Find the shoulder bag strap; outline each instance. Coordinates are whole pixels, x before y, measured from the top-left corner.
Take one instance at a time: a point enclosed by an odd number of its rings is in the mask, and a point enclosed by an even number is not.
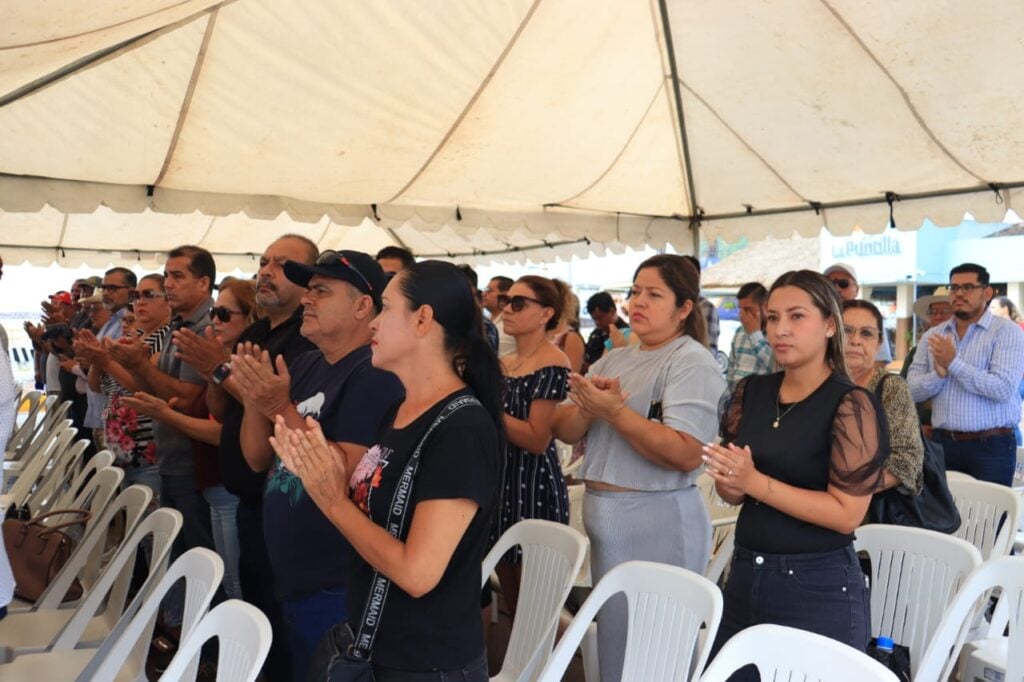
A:
[[[471,405],[481,405],[474,396],[461,396],[448,403],[441,411],[420,440],[412,454],[397,484],[392,499],[386,529],[394,538],[400,538],[408,518],[414,479],[419,466],[421,451],[431,435],[444,421],[458,410]],[[350,654],[357,658],[368,660],[370,655],[385,603],[391,584],[391,580],[376,570],[370,582],[370,588],[359,626]]]

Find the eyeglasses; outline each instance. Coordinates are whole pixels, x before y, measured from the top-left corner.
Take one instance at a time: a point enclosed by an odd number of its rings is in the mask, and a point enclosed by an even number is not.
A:
[[[843,278],[841,279],[835,279],[831,280],[834,285],[839,289],[844,290],[848,288],[852,283],[850,279]]]
[[[316,265],[327,265],[335,262],[339,262],[344,265],[357,274],[366,286],[368,292],[373,292],[374,288],[371,284],[366,276],[354,265],[353,265],[345,255],[332,250],[327,250],[322,253],[316,261]]]
[[[847,338],[851,338],[856,335],[865,341],[874,341],[880,338],[880,334],[878,328],[866,327],[856,328],[844,325],[843,328],[845,334]]]
[[[949,284],[948,288],[951,294],[956,294],[962,292],[967,295],[971,294],[975,290],[985,288],[985,285],[979,284]]]
[[[105,283],[100,285],[100,289],[104,291],[115,291],[121,289],[130,289],[133,287],[126,285],[107,284]]]
[[[218,320],[223,323],[228,323],[234,314],[242,315],[243,311],[228,308],[225,306],[215,306],[210,309],[210,316],[211,320]]]
[[[532,302],[544,307],[544,304],[540,301],[536,299],[520,295],[514,296],[499,296],[498,300],[500,308],[511,307],[513,312],[520,312],[525,306],[527,302]],[[501,301],[504,297],[504,302]]]
[[[149,289],[145,290],[133,290],[129,295],[129,302],[136,302],[140,300],[149,300],[162,299],[166,298],[166,294],[154,289]]]

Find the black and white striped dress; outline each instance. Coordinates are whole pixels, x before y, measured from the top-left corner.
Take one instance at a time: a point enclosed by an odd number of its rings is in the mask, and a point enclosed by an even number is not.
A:
[[[553,439],[542,454],[533,454],[510,442],[506,442],[500,505],[492,529],[491,545],[509,528],[522,519],[544,519],[568,524],[569,510],[567,490]],[[548,366],[528,375],[505,378],[504,410],[513,418],[528,419],[531,403],[535,400],[550,400],[562,402],[568,393],[568,368]],[[522,560],[518,546],[502,559],[506,562],[518,563]]]

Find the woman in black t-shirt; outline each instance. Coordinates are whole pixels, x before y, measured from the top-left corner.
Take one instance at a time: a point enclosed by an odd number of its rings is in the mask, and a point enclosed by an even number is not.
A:
[[[440,679],[442,673],[473,682],[489,680],[479,605],[481,567],[498,490],[502,430],[501,371],[496,355],[483,336],[482,317],[463,274],[448,262],[424,261],[399,273],[383,293],[383,310],[373,324],[373,365],[396,373],[406,392],[380,437],[349,476],[342,458],[334,457],[314,420],[308,432],[291,431],[279,419],[272,442],[285,465],[299,476],[309,494],[360,555],[349,589],[350,626],[357,634],[367,612],[380,614],[370,650],[376,681],[419,680],[429,673]],[[412,487],[412,506],[396,539],[386,530],[394,494],[411,455],[442,411],[449,415],[425,440]],[[390,590],[373,589],[375,571],[390,580]]]
[[[831,282],[817,273],[805,270],[786,273],[773,284],[767,305],[767,335],[783,372],[746,378],[738,384],[723,423],[723,444],[705,446],[705,463],[720,496],[732,504],[744,503],[737,522],[732,570],[724,592],[725,609],[713,654],[736,632],[758,623],[775,623],[817,632],[864,651],[869,639],[869,593],[852,544],[856,527],[863,521],[872,493],[880,486],[888,443],[887,427],[873,395],[848,379],[844,358],[844,334],[838,296]],[[742,672],[732,679],[747,679]]]

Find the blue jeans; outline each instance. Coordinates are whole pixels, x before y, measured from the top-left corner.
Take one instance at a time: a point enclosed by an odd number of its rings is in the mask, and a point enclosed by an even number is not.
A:
[[[227,597],[231,599],[243,599],[239,575],[239,546],[236,514],[239,502],[238,497],[228,492],[222,484],[204,489],[201,494],[210,507],[212,533],[215,546],[224,563],[224,572],[222,584]]]
[[[306,679],[307,667],[321,638],[331,627],[347,619],[346,589],[338,587],[324,590],[297,598],[284,599],[281,603],[291,663],[291,680],[301,681]]]
[[[781,555],[752,552],[737,545],[731,564],[731,571],[724,592],[724,611],[722,621],[711,654],[712,658],[733,635],[746,628],[758,624],[769,623],[798,628],[829,637],[864,652],[870,637],[870,595],[866,578],[851,544],[844,548],[822,553]],[[755,669],[747,665],[730,678],[730,682],[738,682],[758,679]]]
[[[486,651],[470,663],[460,668],[451,670],[439,670],[416,672],[392,669],[377,665],[373,665],[374,678],[375,682],[488,682],[489,676]]]
[[[125,473],[123,481],[124,488],[135,484],[139,484],[147,486],[152,490],[153,495],[152,502],[152,506],[157,509],[160,505],[161,479],[157,464],[150,465],[139,467],[128,466],[122,467]]]
[[[1016,449],[1015,437],[1013,433],[990,436],[973,440],[952,440],[943,430],[935,429],[931,439],[940,444],[944,450],[946,469],[966,473],[977,479],[1008,486],[1012,485],[1016,461]]]

